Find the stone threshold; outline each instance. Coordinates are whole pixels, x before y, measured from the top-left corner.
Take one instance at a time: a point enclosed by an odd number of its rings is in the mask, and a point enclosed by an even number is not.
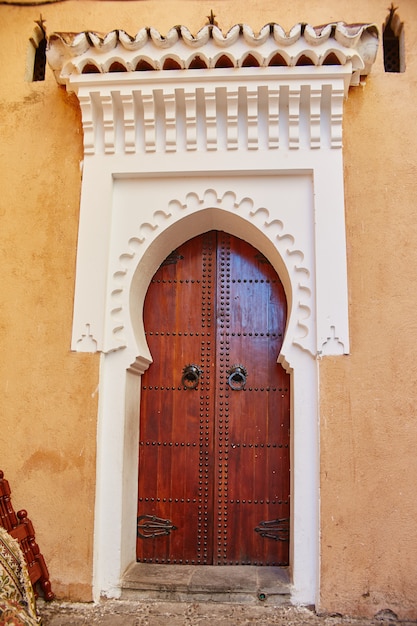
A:
[[[290,602],[290,596],[291,588],[288,568],[277,567],[184,565],[168,565],[141,563],[134,563],[127,569],[121,583],[122,591],[121,599],[144,600],[162,600],[184,602],[221,602],[278,605]]]

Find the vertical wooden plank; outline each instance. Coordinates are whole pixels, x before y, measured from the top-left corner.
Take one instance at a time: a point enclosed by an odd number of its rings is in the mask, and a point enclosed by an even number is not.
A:
[[[218,517],[221,522],[219,529],[217,559],[218,564],[288,565],[288,542],[263,537],[254,530],[262,522],[289,517],[289,455],[281,453],[289,443],[289,394],[279,391],[290,386],[288,376],[276,361],[282,344],[286,318],[286,302],[283,287],[271,265],[252,246],[238,239],[219,235],[222,243],[219,249],[220,268],[224,268],[223,275],[219,275],[219,300],[224,303],[219,310],[218,344],[219,370],[223,376],[218,385],[217,416],[220,422],[222,400],[227,402],[227,425],[216,429],[219,450],[218,471],[223,480],[217,501],[219,507]],[[247,380],[244,390],[232,390],[228,384],[228,369],[234,364],[241,364],[247,369]],[[227,454],[220,455],[222,437],[227,448]]]
[[[198,563],[211,562],[212,483],[209,474],[212,470],[212,404],[209,372],[211,368],[211,325],[213,301],[211,292],[213,279],[212,269],[213,246],[208,237],[198,237],[170,254],[156,273],[149,287],[145,303],[144,316],[148,342],[154,361],[142,378],[141,421],[140,425],[138,517],[146,515],[169,520],[177,528],[165,536],[157,534],[154,538],[139,537],[137,543],[137,557],[139,561],[166,563]],[[183,368],[189,364],[195,364],[204,372],[196,389],[186,389],[182,383]]]

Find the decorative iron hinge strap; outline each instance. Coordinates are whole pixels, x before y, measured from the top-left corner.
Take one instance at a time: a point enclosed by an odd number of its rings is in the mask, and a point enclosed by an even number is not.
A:
[[[137,536],[144,539],[153,538],[170,534],[172,530],[176,530],[178,528],[168,519],[164,519],[150,515],[142,515],[137,518]]]
[[[289,542],[289,518],[282,518],[268,521],[261,521],[258,526],[254,529],[256,533],[257,532],[263,537],[271,539],[278,541]]]

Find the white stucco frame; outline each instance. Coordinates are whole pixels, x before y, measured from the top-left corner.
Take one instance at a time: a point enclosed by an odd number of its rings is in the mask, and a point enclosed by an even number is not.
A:
[[[198,233],[214,228],[223,229],[247,240],[265,254],[278,271],[285,285],[290,311],[284,347],[279,358],[292,376],[292,491],[291,562],[293,586],[292,597],[294,602],[308,603],[315,602],[318,574],[318,441],[317,374],[315,313],[314,238],[311,228],[305,229],[298,248],[293,240],[297,222],[304,223],[313,219],[313,172],[302,169],[299,173],[277,175],[276,171],[259,173],[254,181],[253,173],[241,172],[236,175],[214,172],[208,177],[182,174],[164,178],[130,177],[125,171],[122,178],[112,178],[113,194],[109,194],[112,212],[118,212],[119,226],[122,208],[127,213],[125,226],[129,232],[136,206],[143,203],[144,226],[139,225],[126,248],[127,236],[119,231],[112,234],[112,247],[117,248],[109,274],[117,284],[109,287],[107,300],[112,301],[117,291],[118,307],[108,303],[119,324],[110,318],[115,334],[123,334],[126,347],[103,354],[101,363],[95,553],[96,594],[119,595],[119,576],[135,558],[137,487],[138,422],[140,390],[140,375],[148,365],[150,358],[142,328],[140,313],[149,280],[169,251]],[[136,325],[130,315],[122,322],[124,309],[137,311]],[[275,199],[280,193],[284,207],[277,211]],[[182,203],[177,198],[181,188],[188,191]],[[115,240],[126,243],[123,247],[117,247]]]
[[[94,147],[93,155],[86,150],[83,175],[72,349],[102,351],[99,407],[94,576],[95,595],[119,596],[120,579],[128,565],[135,560],[137,488],[137,453],[140,376],[151,361],[140,320],[140,314],[147,286],[158,266],[172,249],[204,230],[223,229],[249,241],[268,257],[283,280],[289,304],[288,326],[280,359],[292,376],[292,505],[291,540],[292,602],[315,603],[318,587],[319,555],[319,507],[318,358],[323,354],[342,354],[349,351],[348,332],[341,125],[347,73],[346,68],[323,68],[319,77],[309,68],[297,68],[289,80],[274,68],[261,75],[272,108],[275,93],[278,97],[279,130],[270,110],[249,123],[235,150],[218,147],[223,138],[208,122],[204,128],[205,149],[188,150],[179,133],[170,135],[171,127],[156,116],[141,153],[130,153],[126,126],[114,122],[116,95],[135,86],[134,77],[128,75],[100,77],[100,96],[103,108],[98,114],[95,77],[81,76],[71,81],[83,108],[87,146]],[[200,81],[193,89],[205,103],[205,115],[214,96],[217,111],[221,110],[227,77],[219,72],[211,76],[209,87]],[[151,93],[169,93],[174,71],[162,81],[155,74],[146,79]],[[252,71],[243,76],[244,90],[260,77]],[[94,139],[89,142],[88,114],[95,115]],[[111,116],[105,109],[106,99],[113,106]],[[263,94],[258,84],[251,94]],[[235,123],[236,128],[242,123],[240,111]],[[176,150],[168,152],[170,138]],[[261,113],[263,104],[258,102],[255,110]]]
[[[84,155],[72,345],[74,351],[101,351],[100,392],[97,438],[97,476],[94,549],[94,595],[120,596],[123,572],[135,560],[140,380],[152,358],[146,343],[141,313],[148,284],[159,265],[174,248],[199,233],[214,229],[227,231],[250,242],[270,260],[283,281],[288,301],[288,320],[280,361],[291,375],[292,482],[290,563],[293,603],[316,604],[319,587],[319,428],[318,359],[327,354],[341,355],[349,352],[342,153],[343,102],[350,84],[358,84],[360,73],[367,73],[376,55],[375,27],[332,25],[315,29],[298,24],[288,35],[277,25],[268,25],[256,36],[245,25],[237,25],[224,37],[216,26],[206,26],[195,39],[186,29],[172,29],[166,38],[144,29],[134,39],[117,30],[101,40],[94,34],[75,36],[71,42],[57,34],[50,49],[50,61],[59,81],[77,94],[83,115]],[[196,52],[206,61],[208,70],[164,70],[168,47],[172,53],[170,61],[189,68]],[[288,66],[268,67],[278,47]],[[139,58],[159,71],[135,72]],[[234,67],[217,69],[217,60],[225,58],[224,48]],[[107,73],[115,61],[129,70],[125,73]],[[100,74],[82,74],[83,68],[93,63]],[[297,61],[308,55],[314,66],[299,66]],[[243,67],[249,46],[254,67]]]
[[[101,186],[99,206],[106,207],[117,225],[111,233],[105,320],[108,341],[120,341],[126,347],[104,351],[101,360],[95,552],[95,582],[97,594],[118,595],[120,575],[135,558],[137,491],[137,470],[140,376],[151,360],[144,336],[140,314],[148,283],[159,265],[172,249],[197,234],[214,228],[230,232],[249,241],[268,257],[283,280],[287,295],[290,313],[283,349],[279,358],[291,374],[292,396],[292,461],[291,562],[294,602],[315,603],[318,582],[318,534],[319,530],[318,455],[317,286],[315,267],[318,261],[315,248],[333,249],[339,254],[344,247],[344,240],[337,242],[337,229],[343,237],[343,229],[338,229],[329,215],[335,215],[335,196],[327,193],[329,181],[304,165],[290,172],[262,169],[258,172],[241,170],[237,172],[213,171],[209,175],[197,176],[195,171],[151,176],[125,171],[121,173],[101,172],[101,180],[108,180],[108,185]],[[334,336],[332,325],[347,343],[346,329],[338,330],[346,315],[346,281],[341,288],[340,277],[346,272],[344,266],[335,273],[338,310],[328,320],[328,329],[319,351],[342,353],[344,347]],[[320,211],[327,213],[326,223],[331,233],[314,233],[314,222],[320,221]],[[334,183],[340,175],[340,165],[333,159],[329,172]],[[85,192],[82,198],[90,208],[92,201]],[[97,203],[97,187],[92,183],[92,195]],[[98,233],[96,224],[95,236],[104,242],[104,233]],[[86,341],[80,334],[77,341],[78,348]],[[94,325],[89,323],[91,343]],[[334,268],[335,256],[329,264]],[[86,295],[77,295],[85,301]]]

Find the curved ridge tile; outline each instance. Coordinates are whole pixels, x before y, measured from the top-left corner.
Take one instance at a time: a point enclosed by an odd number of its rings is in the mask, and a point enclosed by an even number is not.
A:
[[[326,25],[323,27],[313,27],[307,24],[304,30],[304,37],[307,43],[314,46],[321,43],[325,42],[329,39],[332,34],[333,30],[333,25],[331,24]]]
[[[243,23],[242,28],[242,34],[244,39],[248,44],[257,46],[265,43],[271,34],[271,25],[267,24],[263,26],[257,35],[255,35],[251,27]]]
[[[278,24],[274,24],[273,32],[274,38],[276,42],[282,45],[287,46],[291,45],[299,40],[301,36],[302,32],[302,27],[301,23],[294,25],[287,34],[284,29],[280,26]]]
[[[181,25],[180,30],[181,36],[184,42],[188,45],[192,47],[196,47],[201,46],[206,44],[210,38],[210,30],[209,26],[205,26],[197,32],[197,36],[194,36],[187,27]]]
[[[212,37],[215,43],[219,46],[224,47],[229,46],[235,43],[238,39],[240,35],[241,29],[240,25],[238,24],[234,26],[224,35],[220,28],[216,26],[212,26]]]
[[[179,37],[179,33],[176,27],[170,29],[166,36],[162,36],[157,29],[152,27],[148,30],[153,43],[160,48],[167,48],[173,45],[178,41]]]
[[[148,35],[148,31],[146,28],[142,28],[136,35],[135,37],[131,37],[129,34],[124,31],[119,31],[119,40],[125,49],[135,51],[143,47],[147,42],[149,38]]]
[[[359,41],[363,35],[365,31],[368,31],[372,34],[378,36],[378,31],[376,25],[364,25],[360,24],[348,25],[342,22],[340,22],[335,25],[334,39],[343,45],[347,47],[354,47]]]

